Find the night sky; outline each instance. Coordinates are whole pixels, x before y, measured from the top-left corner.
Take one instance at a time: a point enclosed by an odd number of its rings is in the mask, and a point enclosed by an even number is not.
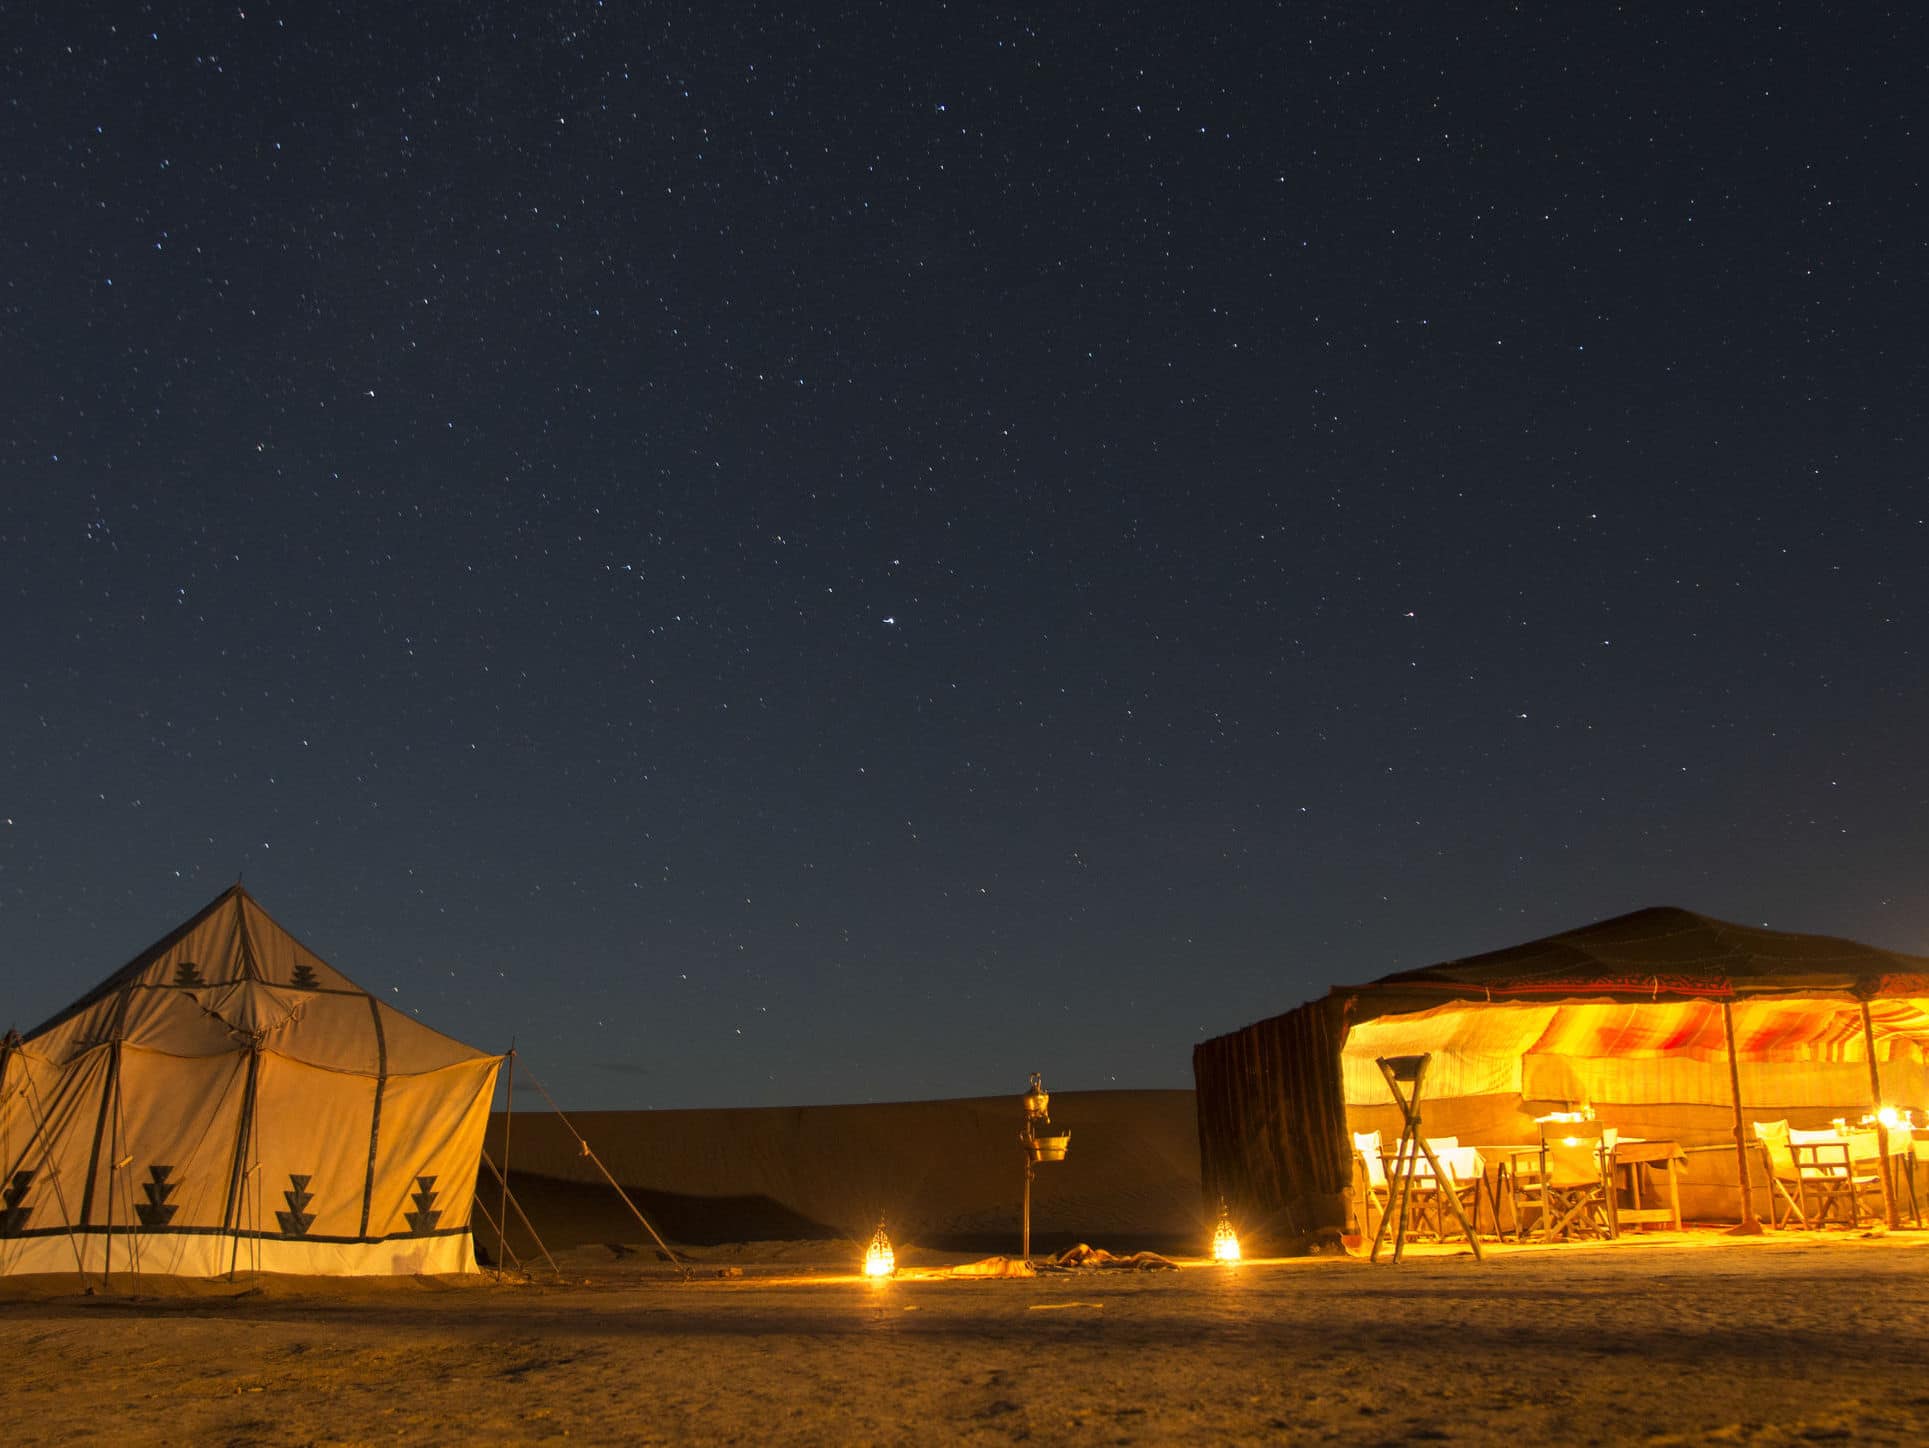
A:
[[[235,880],[332,964],[447,1032],[520,1057],[567,1105],[720,1107],[1016,1092],[1035,1068],[1053,1089],[1189,1086],[1192,1044],[1351,982],[1656,904],[1929,953],[1929,549],[1928,33],[1906,6],[1049,5],[373,4],[86,5],[26,0],[0,21],[0,1020],[32,1027]]]

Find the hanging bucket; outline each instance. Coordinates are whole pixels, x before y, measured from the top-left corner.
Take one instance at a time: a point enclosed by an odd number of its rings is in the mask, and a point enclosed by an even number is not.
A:
[[[1067,1132],[1063,1134],[1037,1137],[1030,1142],[1032,1160],[1039,1162],[1056,1162],[1065,1160],[1071,1134]]]

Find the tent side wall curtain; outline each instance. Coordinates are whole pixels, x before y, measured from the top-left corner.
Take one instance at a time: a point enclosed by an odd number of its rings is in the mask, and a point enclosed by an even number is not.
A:
[[[262,1055],[257,1083],[254,1161],[260,1178],[260,1220],[246,1223],[252,1228],[298,1237],[353,1237],[363,1235],[362,1208],[369,1153],[369,1123],[377,1082],[369,1076],[318,1068],[270,1051]]]
[[[360,1232],[369,1106],[377,1082],[366,1075],[321,1069],[266,1051],[257,1058],[254,1128],[244,1168],[250,1191],[226,1226],[248,1074],[248,1052],[190,1059],[130,1047],[123,1051],[121,1149],[129,1163],[113,1221],[115,1273],[130,1267],[136,1250],[143,1273],[201,1276],[224,1275],[236,1261],[248,1270],[323,1275],[471,1272],[475,1269],[469,1222],[482,1139],[499,1063],[493,1056],[386,1082],[395,1111],[377,1174],[380,1209],[368,1235]],[[110,1051],[104,1046],[48,1073],[43,1133],[36,1131],[24,1091],[0,1104],[0,1129],[16,1172],[31,1172],[19,1198],[0,1219],[0,1273],[73,1272],[76,1246],[53,1192],[57,1170],[76,1216],[110,1075]],[[93,1220],[73,1223],[86,1272],[107,1266],[107,1161],[100,1162]],[[21,1085],[32,1058],[19,1054],[9,1065],[8,1084]]]
[[[1265,1250],[1299,1251],[1322,1235],[1344,1230],[1351,1180],[1339,1052],[1345,1029],[1339,1001],[1328,998],[1195,1047],[1193,1058],[1206,1221],[1223,1198],[1242,1228]]]
[[[501,1058],[487,1057],[419,1075],[391,1075],[384,1084],[381,1133],[370,1207],[369,1236],[418,1236],[468,1228],[480,1164],[480,1157]],[[467,1230],[461,1230],[462,1242],[469,1243]]]

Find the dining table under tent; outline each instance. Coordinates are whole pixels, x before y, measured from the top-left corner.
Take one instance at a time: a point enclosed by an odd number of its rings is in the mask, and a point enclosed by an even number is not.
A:
[[[10,1034],[0,1052],[0,1274],[55,1273],[215,1276],[244,1271],[331,1275],[448,1274],[477,1269],[469,1220],[500,1057],[475,1050],[377,999],[299,943],[237,885],[23,1039]]]
[[[1333,989],[1324,997],[1195,1047],[1193,1059],[1204,1191],[1209,1206],[1226,1202],[1240,1228],[1284,1252],[1319,1250],[1357,1226],[1355,1136],[1378,1131],[1390,1147],[1404,1123],[1379,1062],[1427,1059],[1420,1109],[1426,1135],[1464,1143],[1532,1141],[1541,1121],[1586,1116],[1628,1137],[1677,1143],[1686,1164],[1679,1195],[1691,1219],[1753,1225],[1775,1189],[1760,1156],[1754,1124],[1788,1122],[1798,1128],[1863,1122],[1882,1134],[1885,1161],[1893,1135],[1876,1118],[1921,1117],[1929,1101],[1929,960],[1842,939],[1741,926],[1666,907],[1651,908],[1516,946]],[[1899,1187],[1884,1173],[1883,1196],[1893,1226]]]

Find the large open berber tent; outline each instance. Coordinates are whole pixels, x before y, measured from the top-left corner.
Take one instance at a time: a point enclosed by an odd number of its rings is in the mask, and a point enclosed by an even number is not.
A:
[[[1377,1061],[1429,1055],[1421,1109],[1426,1132],[1470,1142],[1532,1140],[1537,1121],[1554,1113],[1586,1113],[1631,1136],[1665,1138],[1684,1147],[1682,1207],[1695,1220],[1738,1222],[1769,1205],[1754,1141],[1754,1123],[1786,1120],[1800,1127],[1869,1120],[1885,1106],[1920,1113],[1929,1103],[1929,960],[1840,939],[1739,926],[1674,908],[1652,908],[1504,949],[1338,988],[1292,1011],[1197,1045],[1193,1058],[1205,1193],[1282,1251],[1302,1250],[1347,1231],[1353,1212],[1354,1133],[1380,1131],[1390,1144],[1403,1122]]]
[[[144,1273],[205,1277],[243,1271],[339,1275],[454,1273],[475,1270],[469,1213],[500,1059],[441,1034],[377,999],[307,950],[237,885],[23,1040],[9,1036],[0,1070],[0,1273]]]

